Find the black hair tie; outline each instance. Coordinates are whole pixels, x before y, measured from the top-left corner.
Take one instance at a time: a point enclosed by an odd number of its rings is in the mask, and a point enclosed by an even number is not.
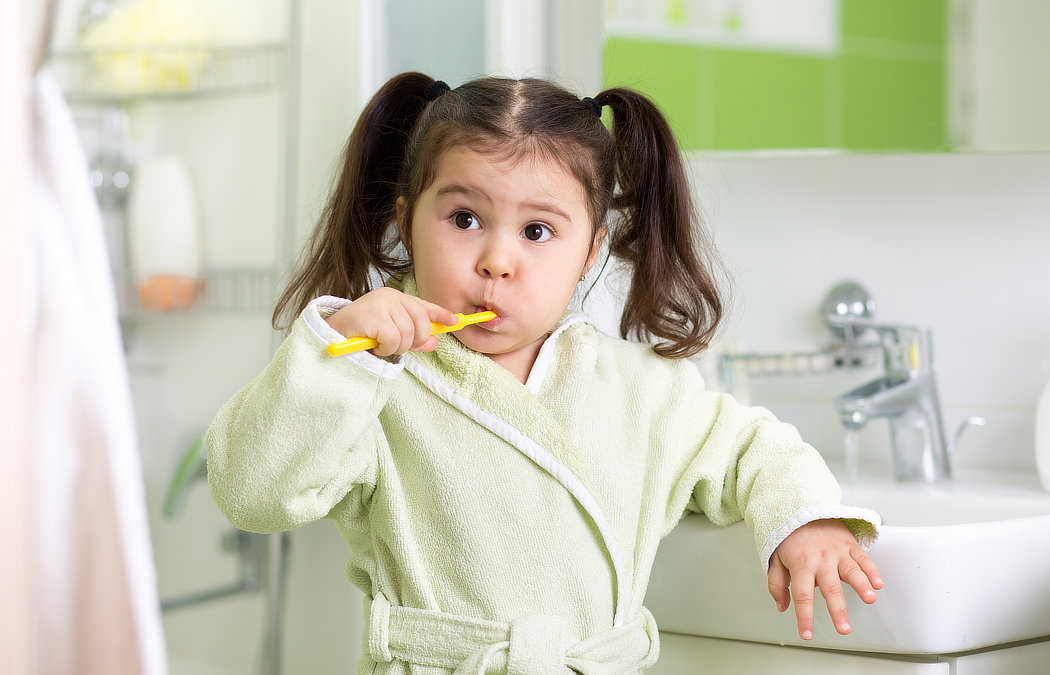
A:
[[[582,102],[588,105],[592,111],[596,116],[601,117],[602,113],[602,106],[596,102],[593,98],[589,97],[582,98]]]
[[[443,81],[439,80],[435,80],[426,86],[424,93],[428,101],[433,101],[450,91],[449,85]]]

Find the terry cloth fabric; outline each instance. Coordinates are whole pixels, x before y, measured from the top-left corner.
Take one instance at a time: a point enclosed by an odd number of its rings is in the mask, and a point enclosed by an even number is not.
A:
[[[657,545],[687,511],[700,512],[719,525],[744,520],[753,531],[762,564],[792,529],[817,518],[846,518],[865,545],[876,537],[879,517],[869,510],[840,506],[840,489],[818,453],[766,410],[741,406],[728,396],[707,391],[692,363],[658,357],[646,346],[603,336],[580,316],[567,316],[544,345],[525,386],[490,359],[463,346],[453,335],[441,335],[435,352],[407,354],[395,362],[365,352],[330,358],[325,345],[343,339],[322,318],[348,302],[327,296],[314,301],[301,315],[268,367],[221,408],[207,435],[209,482],[215,500],[234,525],[254,532],[277,532],[327,517],[336,524],[353,552],[347,576],[371,598],[383,597],[393,606],[509,625],[537,616],[558,617],[567,634],[585,640],[637,622]],[[424,666],[422,653],[383,660],[371,650],[362,657],[361,673],[447,673],[452,667]],[[487,647],[484,663],[511,649],[501,638]],[[415,293],[413,278],[406,276],[401,290]],[[440,639],[420,628],[417,640]]]
[[[527,615],[506,623],[456,616],[441,612],[392,606],[380,592],[371,603],[367,646],[369,654],[377,663],[387,663],[397,659],[425,667],[454,668],[456,675],[483,675],[490,668],[513,675],[562,675],[567,667],[578,673],[591,674],[635,673],[656,662],[659,644],[656,625],[650,613],[643,608],[640,614],[621,626],[583,641],[570,632],[561,616]]]
[[[46,71],[35,77],[33,94],[34,160],[30,200],[29,240],[34,253],[26,265],[33,297],[24,325],[31,326],[36,357],[32,377],[34,451],[37,584],[37,668],[43,673],[94,673],[163,674],[167,669],[140,460],[136,439],[129,384],[100,214],[89,184],[87,166],[70,112],[53,77]]]

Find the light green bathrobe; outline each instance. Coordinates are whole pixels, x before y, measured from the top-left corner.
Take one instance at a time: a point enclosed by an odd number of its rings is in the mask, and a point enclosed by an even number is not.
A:
[[[337,526],[353,552],[346,572],[372,601],[361,673],[484,673],[486,668],[518,675],[569,673],[634,673],[652,663],[658,652],[656,628],[642,604],[657,545],[687,511],[701,512],[718,525],[744,520],[752,530],[763,565],[782,538],[807,521],[841,516],[863,543],[875,537],[879,517],[868,510],[839,506],[840,490],[818,453],[765,410],[738,405],[731,397],[706,390],[692,362],[657,357],[648,346],[605,337],[579,316],[568,316],[546,341],[526,384],[449,335],[440,336],[436,352],[405,354],[397,364],[366,353],[329,357],[325,345],[341,339],[322,319],[347,301],[325,296],[307,307],[267,368],[223,406],[207,433],[208,477],[214,499],[236,527],[269,534],[329,517]],[[404,290],[414,291],[410,275]]]

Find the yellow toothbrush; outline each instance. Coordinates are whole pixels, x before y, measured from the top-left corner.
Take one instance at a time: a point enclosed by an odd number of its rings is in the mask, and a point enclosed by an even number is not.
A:
[[[467,326],[495,319],[498,315],[492,311],[483,311],[478,313],[468,314],[454,314],[459,319],[455,325],[448,325],[431,322],[431,335],[436,335],[442,333],[457,331]],[[330,344],[327,349],[328,353],[333,356],[343,355],[376,347],[378,343],[375,339],[362,336],[357,336],[341,342]]]

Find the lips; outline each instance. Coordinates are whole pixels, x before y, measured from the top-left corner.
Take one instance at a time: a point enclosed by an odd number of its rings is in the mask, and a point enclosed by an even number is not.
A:
[[[504,319],[504,313],[500,308],[492,304],[487,303],[482,305],[474,304],[472,312],[475,313],[486,311],[492,311],[497,314],[497,318],[484,322],[474,325],[483,326],[490,326],[488,327],[499,325]]]

